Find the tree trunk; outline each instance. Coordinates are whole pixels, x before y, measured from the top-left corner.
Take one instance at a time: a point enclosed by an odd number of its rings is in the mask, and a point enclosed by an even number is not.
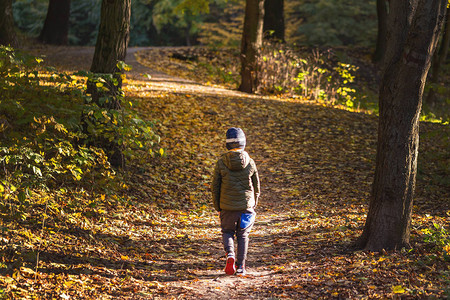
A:
[[[99,107],[103,107],[107,109],[117,110],[121,109],[121,103],[122,93],[121,89],[122,85],[121,74],[123,70],[119,70],[118,62],[125,59],[129,38],[131,7],[131,0],[103,0],[101,10],[101,18],[95,51],[91,67],[91,72],[103,74],[112,74],[112,80],[104,77],[108,91],[97,91],[96,82],[88,82],[88,91],[92,96],[93,101],[97,103]],[[125,162],[122,153],[122,148],[117,141],[111,141],[105,138],[99,137],[98,141],[107,151],[110,163],[116,167],[124,167]],[[108,101],[103,101],[106,97]],[[82,117],[87,118],[87,116]]]
[[[43,28],[40,34],[39,39],[41,42],[50,44],[59,45],[66,45],[68,42],[69,18],[70,16],[70,0],[50,0],[46,17]]]
[[[264,7],[264,18],[263,31],[265,35],[268,39],[278,41],[284,43],[285,41],[285,31],[284,8],[284,0],[265,0]]]
[[[387,5],[386,0],[377,0],[377,11],[378,27],[376,47],[375,51],[372,57],[372,61],[376,63],[378,62],[382,62],[385,53],[387,40],[387,23],[388,9]]]
[[[439,49],[439,52],[434,55],[433,58],[431,70],[432,71],[430,79],[430,82],[435,84],[438,83],[441,66],[444,64],[447,57],[450,41],[450,7],[447,7],[446,20],[443,26],[444,32]],[[432,87],[429,92],[425,101],[429,104],[434,104],[436,101],[436,90]]]
[[[262,44],[263,21],[264,15],[264,0],[246,0],[245,16],[244,21],[244,26],[242,38],[240,60],[241,58],[241,83],[239,90],[244,92],[251,93],[255,92],[257,88],[257,72],[256,65],[258,52]]]
[[[7,46],[9,45],[15,47],[19,44],[18,43],[14,28],[14,24],[12,8],[12,0],[0,0],[0,11],[2,14],[0,18],[0,44]]]
[[[409,246],[410,229],[417,164],[419,137],[419,116],[421,108],[423,91],[432,56],[436,46],[440,28],[444,18],[447,0],[420,0],[418,4],[414,4],[411,10],[405,9],[405,0],[391,1],[390,19],[393,39],[388,40],[386,68],[380,85],[378,141],[375,174],[370,204],[364,230],[358,242],[359,247],[368,250],[375,251],[397,249]],[[412,16],[404,16],[407,11],[412,12]]]
[[[131,7],[131,0],[103,0],[101,10],[101,19],[93,61],[91,67],[91,71],[97,73],[108,73],[112,74],[118,71],[117,68],[117,62],[125,59],[129,38]]]
[[[103,0],[101,10],[101,18],[94,56],[91,67],[91,72],[96,73],[117,74],[121,73],[116,64],[125,59],[129,38],[131,7],[131,0]],[[122,84],[120,76],[115,76],[119,84],[111,86],[111,92],[113,93],[120,89]],[[111,108],[120,109],[120,103],[115,103]]]

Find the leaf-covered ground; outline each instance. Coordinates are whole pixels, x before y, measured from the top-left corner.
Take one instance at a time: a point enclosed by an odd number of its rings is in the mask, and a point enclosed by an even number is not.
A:
[[[449,248],[437,245],[446,237],[439,235],[434,242],[425,242],[424,229],[433,229],[433,223],[442,225],[448,233],[450,220],[449,165],[449,126],[421,123],[421,148],[412,235],[413,249],[379,253],[350,250],[351,244],[361,232],[367,210],[375,160],[377,117],[276,97],[252,96],[223,88],[207,86],[188,80],[196,70],[178,68],[180,77],[166,75],[138,65],[131,54],[127,61],[135,66],[126,83],[126,95],[135,99],[134,105],[143,117],[154,120],[165,151],[164,157],[153,159],[147,166],[135,165],[127,167],[123,195],[108,195],[85,191],[63,195],[42,193],[40,210],[53,217],[30,216],[24,221],[1,220],[1,251],[5,268],[0,269],[0,286],[4,296],[19,299],[29,297],[63,299],[95,298],[102,299],[312,299],[443,298],[450,296]],[[224,151],[224,134],[231,125],[243,128],[247,137],[247,151],[255,160],[260,173],[262,193],[257,220],[250,238],[247,277],[226,276],[223,271],[224,260],[217,214],[211,208],[209,186],[214,163]],[[66,69],[88,68],[93,49],[42,48],[36,51],[48,53],[48,62]],[[179,63],[163,53],[157,58],[140,53],[140,61],[162,71],[166,65]],[[59,207],[76,207],[84,208],[67,214]]]

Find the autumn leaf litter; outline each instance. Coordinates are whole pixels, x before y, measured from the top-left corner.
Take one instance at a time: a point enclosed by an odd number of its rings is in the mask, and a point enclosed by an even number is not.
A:
[[[135,107],[146,119],[155,120],[164,155],[149,162],[146,168],[127,169],[130,182],[124,183],[124,192],[130,200],[126,202],[117,201],[117,195],[98,195],[86,193],[73,201],[97,201],[102,204],[91,209],[92,214],[64,215],[59,211],[59,218],[44,224],[31,225],[22,223],[2,224],[2,250],[9,251],[5,257],[22,258],[6,262],[13,273],[0,276],[2,291],[18,298],[34,295],[40,298],[77,299],[82,298],[119,299],[277,299],[330,298],[369,299],[398,297],[407,298],[444,298],[449,292],[450,270],[443,251],[424,241],[421,229],[433,227],[433,223],[448,225],[450,211],[448,190],[429,179],[438,166],[420,166],[412,233],[413,249],[386,253],[352,251],[351,245],[361,232],[365,220],[375,161],[377,117],[340,110],[311,103],[277,97],[250,96],[212,84],[204,85],[192,81],[194,68],[178,68],[178,77],[165,75],[136,65],[135,71],[128,76],[125,89],[127,96],[134,99]],[[214,164],[224,150],[224,133],[229,126],[239,126],[246,132],[247,150],[255,160],[261,176],[262,195],[256,223],[250,241],[247,277],[226,276],[222,270],[224,261],[217,215],[210,204],[209,185]],[[448,127],[430,124],[422,124],[422,151],[442,147],[448,139]],[[163,52],[159,58],[147,63],[162,69],[173,61],[169,52]],[[34,266],[38,252],[40,265],[36,274]],[[423,155],[432,161],[433,157],[425,151]]]

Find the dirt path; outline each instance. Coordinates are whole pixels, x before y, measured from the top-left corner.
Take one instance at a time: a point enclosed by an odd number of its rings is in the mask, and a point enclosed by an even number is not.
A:
[[[333,133],[336,144],[336,149],[326,149],[330,135],[328,126],[340,123],[341,114],[333,115],[332,111],[319,112],[317,107],[277,101],[273,98],[250,95],[217,87],[206,86],[187,80],[168,76],[140,65],[133,56],[128,56],[126,62],[133,66],[130,78],[141,81],[139,91],[129,91],[142,99],[142,111],[149,111],[148,119],[159,119],[163,116],[161,134],[173,141],[181,141],[179,148],[171,144],[165,145],[172,154],[171,163],[179,166],[192,158],[192,152],[198,158],[213,162],[218,158],[223,140],[207,141],[217,136],[222,136],[228,126],[242,126],[247,134],[250,154],[254,157],[260,170],[262,185],[262,197],[254,230],[251,236],[248,263],[248,273],[246,277],[227,276],[223,273],[224,259],[217,216],[210,214],[199,230],[187,230],[190,241],[180,244],[195,251],[190,252],[181,249],[170,268],[166,268],[169,279],[159,278],[158,282],[163,294],[161,298],[173,297],[211,299],[243,299],[281,297],[293,298],[314,297],[314,293],[331,295],[335,282],[331,281],[319,288],[302,288],[315,280],[319,284],[327,279],[313,277],[311,271],[325,268],[332,263],[325,258],[337,251],[343,254],[346,244],[339,240],[340,236],[333,229],[328,233],[324,226],[336,228],[340,222],[324,225],[330,215],[335,213],[322,213],[345,192],[333,192],[339,181],[322,183],[322,178],[328,179],[338,172],[338,165],[334,166],[327,162],[341,143],[346,143],[342,129]],[[209,198],[209,190],[192,186],[186,192],[197,191],[201,196]],[[181,245],[171,241],[163,246],[174,250]],[[191,132],[205,136],[196,141],[188,137]],[[191,150],[184,139],[198,145]],[[205,236],[200,246],[194,236]],[[175,167],[168,168],[167,173],[177,172]],[[340,190],[346,190],[348,183],[342,183]],[[206,152],[211,155],[203,156],[196,151]],[[306,221],[301,220],[311,215],[315,216]],[[311,136],[317,137],[312,146]],[[132,49],[131,53],[146,49]],[[349,173],[356,166],[349,165]],[[299,160],[303,162],[303,166],[297,166]],[[189,276],[176,276],[181,272]],[[150,74],[152,78],[146,78],[145,73]],[[352,125],[343,123],[342,128]]]
[[[182,255],[176,255],[176,259],[154,259],[154,263],[167,272],[166,276],[155,276],[156,287],[163,290],[161,296],[153,295],[165,299],[172,296],[180,296],[194,299],[199,297],[203,299],[241,299],[254,298],[248,293],[258,295],[258,287],[264,286],[264,282],[273,282],[273,278],[279,271],[273,264],[274,246],[278,244],[275,237],[283,226],[280,222],[287,221],[289,211],[275,214],[263,207],[272,206],[263,202],[260,207],[267,212],[258,212],[258,216],[251,239],[250,253],[248,261],[248,273],[246,277],[226,276],[222,269],[224,263],[223,252],[220,242],[220,233],[216,216],[209,216],[203,227],[208,238],[206,243],[200,247],[191,244],[191,248],[202,249],[203,257],[206,253],[212,256],[208,260],[195,258],[196,253],[192,253],[186,256]],[[169,93],[175,95],[195,95],[199,97],[210,97],[215,101],[229,97],[235,99],[248,99],[263,98],[223,88],[203,85],[181,78],[174,77],[142,65],[136,60],[135,53],[146,50],[146,48],[129,48],[125,62],[133,67],[126,77],[134,83],[146,86],[139,93],[144,94],[152,94]],[[48,47],[44,46],[40,49],[34,49],[34,54],[39,56],[45,53],[45,62],[49,65],[58,67],[58,69],[66,71],[88,70],[93,56],[94,47]],[[180,280],[179,276],[181,261],[188,262],[193,268],[188,267],[185,271],[190,275],[184,280]],[[214,117],[219,115],[221,103],[215,102],[220,106],[206,112]],[[163,245],[169,249],[177,247],[169,242]],[[195,269],[197,260],[206,264]],[[272,229],[270,224],[277,224],[276,228]],[[171,265],[175,263],[180,264],[178,267]],[[184,104],[179,104],[181,110]],[[268,189],[263,187],[263,193]],[[199,232],[193,232],[194,237]],[[145,293],[140,296],[146,297]],[[195,275],[195,280],[191,279]]]
[[[223,273],[224,262],[223,251],[220,242],[220,232],[216,215],[212,216],[209,223],[204,224],[207,233],[208,239],[201,252],[210,254],[214,258],[204,261],[205,265],[200,267],[186,270],[191,276],[184,280],[167,281],[164,285],[166,293],[160,298],[165,298],[169,296],[174,296],[192,299],[198,298],[205,299],[246,299],[258,297],[258,287],[263,286],[265,282],[273,282],[273,278],[278,271],[271,263],[274,250],[276,232],[280,230],[279,228],[271,229],[270,224],[282,222],[288,212],[269,215],[274,212],[259,212],[251,239],[251,246],[248,262],[248,273],[246,277],[228,276]],[[178,95],[193,95],[200,97],[216,99],[233,98],[239,98],[252,99],[257,97],[236,91],[218,87],[207,86],[188,80],[167,75],[142,65],[136,60],[134,53],[145,50],[145,48],[131,48],[125,62],[133,67],[128,77],[134,80],[144,81],[146,87],[144,91],[151,94],[166,93]],[[196,261],[195,252],[183,258],[187,261]],[[212,109],[212,114],[220,115],[219,109]],[[151,75],[149,79],[145,74]],[[179,108],[183,110],[183,104]],[[261,206],[265,206],[264,202]]]
[[[152,83],[151,89],[156,91],[168,91],[178,93],[189,93],[201,95],[213,95],[241,97],[256,97],[254,96],[218,87],[201,85],[193,81],[178,77],[168,75],[141,64],[137,60],[135,54],[140,51],[144,51],[155,48],[149,47],[133,47],[128,49],[125,62],[133,68],[127,75],[130,79],[136,80],[140,80]],[[40,47],[29,49],[34,55],[43,56],[46,63],[51,66],[56,66],[58,69],[68,71],[89,70],[95,50],[93,47],[57,47],[41,45]],[[164,47],[163,49],[170,49],[170,47]]]

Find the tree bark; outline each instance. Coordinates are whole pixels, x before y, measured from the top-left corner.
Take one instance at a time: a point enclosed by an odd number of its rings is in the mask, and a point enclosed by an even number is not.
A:
[[[91,67],[91,71],[97,73],[108,73],[112,74],[118,71],[117,66],[117,62],[125,59],[129,38],[131,7],[131,0],[103,0],[101,10],[101,18],[94,56]]]
[[[101,18],[97,40],[93,59],[90,70],[94,73],[119,74],[123,72],[117,68],[117,63],[125,59],[129,38],[131,7],[131,0],[103,0],[101,10]],[[111,92],[114,93],[121,88],[122,82],[120,76],[116,76],[117,85],[111,85]],[[110,108],[120,109],[120,102],[115,102]],[[93,96],[95,102],[96,95]],[[89,91],[93,90],[88,88]]]
[[[382,62],[385,53],[387,40],[387,25],[388,9],[387,5],[386,0],[377,0],[377,11],[378,27],[376,47],[375,51],[372,57],[372,61],[376,63]]]
[[[434,53],[431,70],[432,72],[430,78],[430,82],[435,84],[438,82],[440,73],[441,67],[444,64],[447,57],[450,43],[450,7],[447,8],[445,24],[443,26],[444,30],[443,35],[439,49],[438,53]],[[425,101],[429,104],[434,104],[436,101],[436,90],[432,87],[429,92]]]
[[[14,24],[12,8],[12,0],[0,0],[0,11],[2,15],[0,17],[0,44],[7,46],[9,45],[15,47],[19,44],[18,43],[14,28]]]
[[[440,29],[444,18],[447,0],[422,0],[406,9],[404,0],[391,1],[390,17],[393,38],[388,40],[387,49],[388,58],[380,87],[379,106],[380,111],[378,133],[378,140],[375,175],[369,209],[364,229],[358,243],[359,248],[374,251],[398,249],[409,246],[410,229],[417,164],[419,137],[419,116],[421,108],[423,91],[426,78],[431,62],[431,58],[436,47]],[[410,16],[404,12],[411,12]]]
[[[46,17],[43,28],[38,39],[44,43],[58,45],[64,45],[68,44],[69,16],[70,18],[70,0],[50,0]]]
[[[246,4],[244,22],[244,26],[241,45],[241,52],[240,56],[241,62],[241,82],[239,90],[244,92],[251,93],[255,92],[258,86],[257,79],[257,70],[256,65],[258,52],[262,44],[262,39],[264,11],[264,0],[246,0]]]
[[[285,41],[285,31],[284,8],[284,0],[265,0],[264,7],[264,18],[263,31],[266,38],[284,43]]]

